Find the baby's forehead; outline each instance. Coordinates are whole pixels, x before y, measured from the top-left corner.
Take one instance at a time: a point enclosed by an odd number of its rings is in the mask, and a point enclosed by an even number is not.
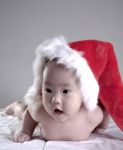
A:
[[[57,71],[61,70],[60,71],[60,72],[63,71],[65,76],[66,73],[72,74],[71,75],[77,82],[78,84],[80,82],[79,78],[77,76],[75,71],[71,69],[69,69],[63,64],[58,63],[57,60],[58,59],[53,59],[55,60],[51,60],[47,61],[46,67],[51,70],[54,71],[52,70]]]

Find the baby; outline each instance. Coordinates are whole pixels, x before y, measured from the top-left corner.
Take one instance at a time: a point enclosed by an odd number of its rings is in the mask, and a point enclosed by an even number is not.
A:
[[[59,39],[56,43],[56,45],[54,41],[49,42],[45,42],[43,46],[41,45],[39,49],[46,51],[49,47],[49,51],[37,53],[43,55],[40,59],[39,55],[35,63],[38,63],[35,74],[42,79],[40,80],[35,80],[34,86],[31,90],[38,87],[37,92],[41,98],[34,100],[34,102],[28,106],[21,102],[16,102],[12,104],[6,108],[6,114],[14,115],[21,119],[22,119],[22,127],[20,132],[13,137],[13,141],[18,142],[22,142],[30,140],[37,125],[40,127],[42,134],[42,139],[49,140],[60,140],[77,141],[86,140],[89,136],[96,128],[103,121],[104,117],[102,109],[97,105],[97,101],[96,97],[98,97],[98,87],[96,81],[85,62],[81,61],[81,57],[78,53],[74,54],[71,49],[66,46],[63,40]],[[89,78],[87,82],[87,78],[88,74],[84,75],[76,75],[76,67],[81,67],[81,62],[84,67],[85,71],[89,73]],[[57,53],[56,57],[56,50],[60,50],[57,52],[61,55],[64,50],[66,52],[65,56],[66,60],[63,58],[63,63]],[[39,65],[39,63],[46,57],[45,65]],[[82,89],[89,98],[88,97],[87,101],[82,93]],[[82,84],[86,78],[87,83],[88,81],[87,85],[82,85]],[[69,63],[73,66],[66,67]],[[93,103],[87,103],[92,101],[93,99]],[[42,72],[42,77],[39,76],[39,72],[41,76]],[[64,62],[69,60],[68,63]],[[82,86],[86,86],[83,89]],[[68,54],[68,59],[66,56]],[[43,71],[41,72],[41,67]],[[94,101],[93,97],[96,99]],[[55,55],[53,58],[53,54]]]
[[[6,110],[7,111],[12,111],[14,116],[15,115],[17,116],[21,119],[23,114],[22,127],[22,128],[20,133],[14,136],[13,141],[18,142],[23,142],[31,139],[34,130],[37,125],[38,123],[42,131],[43,139],[48,140],[64,140],[77,141],[86,140],[89,136],[92,131],[102,122],[103,118],[103,113],[101,109],[100,109],[98,105],[94,111],[87,111],[82,102],[82,98],[80,92],[80,88],[79,81],[70,70],[66,69],[64,66],[53,61],[49,61],[46,66],[43,73],[42,96],[42,101],[37,101],[31,105],[26,108],[23,103],[14,103],[14,106],[10,105]]]

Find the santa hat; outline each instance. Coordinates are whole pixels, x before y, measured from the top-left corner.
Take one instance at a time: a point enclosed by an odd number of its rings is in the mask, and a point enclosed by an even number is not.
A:
[[[80,88],[81,92],[82,100],[85,106],[88,110],[92,110],[95,109],[98,101],[98,97],[99,87],[94,75],[93,74],[87,62],[84,57],[83,58],[84,53],[79,53],[75,50],[71,48],[70,47],[64,37],[61,36],[61,37],[54,38],[46,41],[44,42],[40,45],[39,46],[36,51],[36,58],[34,62],[33,68],[34,74],[34,80],[33,84],[30,88],[25,96],[25,99],[28,105],[31,101],[31,103],[36,100],[41,98],[41,97],[42,77],[44,68],[46,64],[47,60],[52,60],[57,59],[57,62],[55,63],[62,64],[66,67],[66,68],[71,70],[71,71],[75,72],[75,76],[79,79],[80,83]]]
[[[97,103],[97,99],[99,99],[101,104],[103,104],[103,105],[106,110],[112,117],[120,128],[121,129],[123,130],[123,82],[122,82],[118,66],[117,61],[112,44],[111,43],[97,40],[87,40],[71,42],[69,45],[63,37],[59,37],[46,41],[40,45],[39,46],[36,51],[36,58],[34,62],[33,68],[34,74],[34,81],[32,85],[25,96],[25,101],[26,99],[27,104],[29,104],[37,100],[41,100],[41,95],[42,77],[43,71],[46,64],[47,60],[52,60],[56,58],[58,59],[57,63],[62,63],[65,67],[74,71],[77,78],[80,79],[80,83],[81,89],[82,99],[85,105],[85,106],[88,110],[92,110],[96,107]],[[99,90],[99,94],[98,96],[98,92]]]

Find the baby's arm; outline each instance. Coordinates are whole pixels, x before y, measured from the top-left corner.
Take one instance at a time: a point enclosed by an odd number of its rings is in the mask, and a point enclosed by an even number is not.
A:
[[[100,125],[103,120],[104,116],[102,109],[98,106],[92,111],[88,111],[87,114],[87,120],[90,126],[91,132],[95,132],[95,129]]]
[[[31,139],[33,133],[36,126],[37,126],[37,122],[34,121],[31,116],[28,110],[29,109],[26,109],[23,115],[22,122],[22,126],[21,130],[18,134],[14,135],[13,140],[15,142],[19,142],[24,143],[22,142],[27,141]]]

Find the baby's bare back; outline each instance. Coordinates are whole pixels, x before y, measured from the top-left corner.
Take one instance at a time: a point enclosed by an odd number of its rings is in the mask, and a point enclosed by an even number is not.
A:
[[[91,112],[88,112],[84,109],[82,110],[72,118],[70,118],[67,120],[63,122],[54,120],[45,110],[42,104],[40,102],[40,106],[38,103],[34,108],[35,109],[31,109],[31,114],[33,119],[38,122],[42,132],[43,136],[46,140],[64,140],[77,141],[86,140],[94,129],[100,124],[103,118],[103,113],[99,107],[97,107],[95,111]]]

